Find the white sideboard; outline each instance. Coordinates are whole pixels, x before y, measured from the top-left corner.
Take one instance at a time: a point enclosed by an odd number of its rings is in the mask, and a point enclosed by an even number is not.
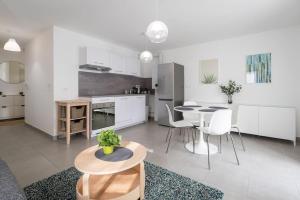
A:
[[[4,95],[0,96],[0,120],[8,119],[19,118],[24,117],[24,96],[18,95]]]
[[[239,105],[237,115],[237,123],[240,128],[240,131],[243,133],[251,134],[269,137],[281,139],[290,140],[294,142],[294,146],[296,143],[296,109],[291,107],[279,107],[261,106],[243,105]]]

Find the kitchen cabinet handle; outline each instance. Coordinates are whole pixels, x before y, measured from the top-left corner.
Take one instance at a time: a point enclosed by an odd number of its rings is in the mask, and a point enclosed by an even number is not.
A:
[[[2,108],[7,108],[7,106],[2,106]]]

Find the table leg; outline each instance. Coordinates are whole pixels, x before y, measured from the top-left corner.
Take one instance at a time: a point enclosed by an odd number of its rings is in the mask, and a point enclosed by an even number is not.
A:
[[[143,200],[144,198],[145,181],[145,175],[144,166],[144,162],[141,162],[140,165],[140,200]]]
[[[207,148],[207,144],[204,140],[204,136],[203,132],[199,130],[200,136],[199,134],[199,139],[195,144],[195,153],[198,154],[202,154],[207,155],[208,153]],[[218,150],[217,146],[210,143],[210,154],[214,154],[218,152]],[[202,113],[200,113],[200,127],[204,128],[204,114]],[[189,143],[187,143],[186,146],[185,146],[188,151],[193,152],[193,143],[191,142]]]
[[[83,179],[83,199],[85,200],[89,200],[89,176],[91,175],[87,174],[83,174],[82,181]]]

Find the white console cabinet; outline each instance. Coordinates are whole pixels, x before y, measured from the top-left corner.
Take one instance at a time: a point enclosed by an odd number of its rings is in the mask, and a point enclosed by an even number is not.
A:
[[[287,107],[278,107],[260,106],[240,105],[238,109],[237,122],[240,128],[240,131],[244,133],[257,135],[275,138],[289,140],[293,141],[295,145],[296,139],[296,112],[295,108]]]
[[[18,95],[4,95],[0,96],[0,120],[25,117],[24,116],[24,96]]]

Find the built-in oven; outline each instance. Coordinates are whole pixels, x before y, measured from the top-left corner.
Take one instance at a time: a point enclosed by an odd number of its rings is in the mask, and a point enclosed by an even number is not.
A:
[[[91,108],[92,106],[91,118],[92,116],[92,135],[94,136],[100,133],[100,131],[107,129],[114,128],[115,124],[115,103],[114,98],[93,98]]]

